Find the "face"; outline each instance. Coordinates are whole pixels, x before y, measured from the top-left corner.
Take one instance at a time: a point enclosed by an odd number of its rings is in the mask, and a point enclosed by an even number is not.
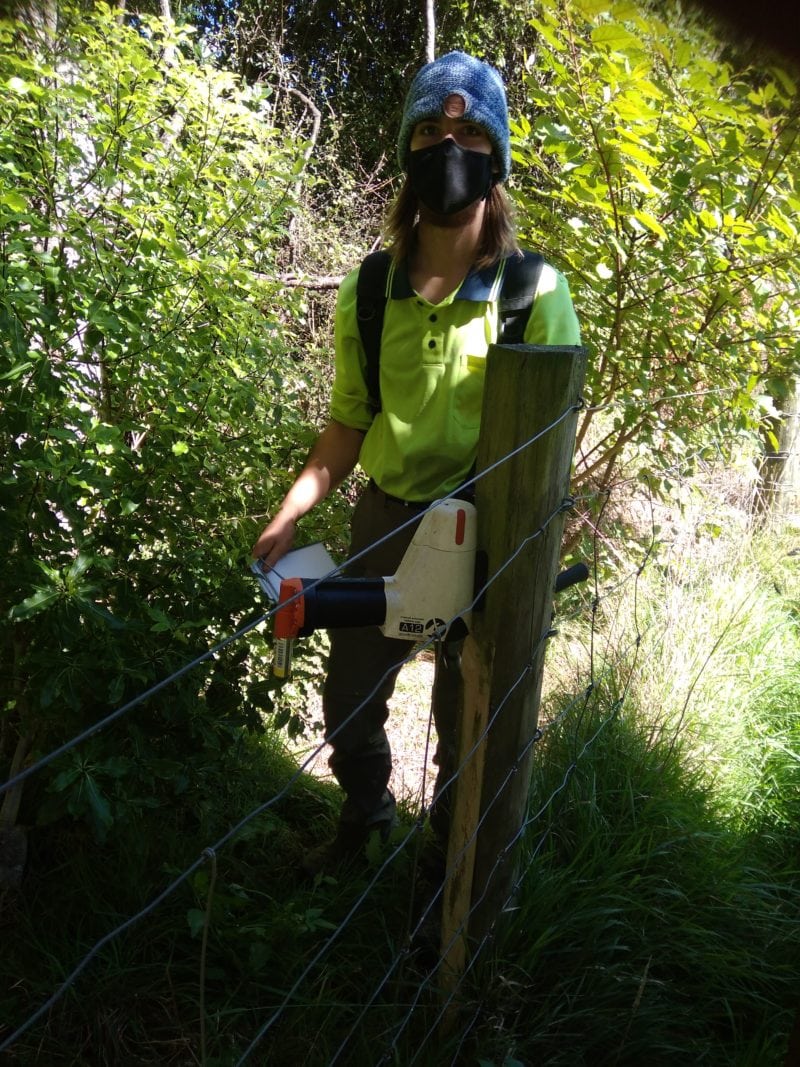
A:
[[[445,99],[442,115],[420,121],[413,129],[410,145],[411,151],[430,147],[449,137],[463,148],[487,154],[492,153],[492,144],[483,127],[462,117],[466,107],[464,99],[459,94],[452,94]]]

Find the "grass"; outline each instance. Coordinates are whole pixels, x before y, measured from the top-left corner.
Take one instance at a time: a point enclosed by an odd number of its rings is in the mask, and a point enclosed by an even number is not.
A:
[[[553,794],[580,745],[593,736],[569,784],[527,834],[529,867],[513,922],[504,933],[487,989],[485,1030],[475,1045],[501,1064],[508,1055],[526,1062],[636,1064],[782,1064],[800,992],[796,961],[800,953],[800,788],[800,642],[796,611],[800,575],[788,542],[766,535],[739,542],[712,564],[698,551],[660,574],[651,572],[639,582],[636,619],[631,616],[632,599],[604,608],[611,655],[622,632],[646,634],[630,676],[622,666],[596,693],[577,730],[570,718],[549,731],[539,753],[532,795],[534,805]],[[585,646],[577,642],[567,671],[586,667]],[[551,692],[556,708],[564,697]]]
[[[261,1064],[441,1064],[654,1065],[695,1064],[780,1067],[800,995],[800,829],[800,630],[800,569],[792,538],[738,536],[652,561],[632,587],[602,603],[592,641],[582,620],[564,621],[550,663],[545,736],[537,747],[519,891],[489,950],[479,956],[459,988],[445,1027],[436,1023],[440,1005],[428,947],[405,940],[414,909],[414,850],[419,834],[382,874],[378,853],[368,869],[303,883],[296,872],[302,850],[325,838],[333,828],[339,796],[331,786],[305,777],[163,904],[101,953],[56,1007],[8,1052],[8,1063],[232,1065],[271,1016],[278,1015],[248,1062]],[[195,821],[161,818],[100,849],[80,826],[44,828],[33,835],[25,893],[0,916],[6,988],[0,993],[0,1022],[13,1027],[46,997],[96,939],[154,897],[201,850],[287,782],[295,769],[274,741],[254,739],[231,758],[223,781],[211,783]],[[589,701],[557,715],[585,684],[592,651],[597,684]],[[321,948],[348,916],[348,925],[314,964]],[[206,1023],[200,1027],[201,974]]]
[[[646,725],[631,707],[608,722],[576,769],[568,792],[529,834],[530,865],[517,912],[498,949],[494,989],[503,992],[492,1010],[494,1017],[525,1019],[521,1029],[500,1035],[524,1062],[566,1063],[781,1063],[798,989],[795,963],[800,945],[797,868],[762,826],[746,830],[731,824],[701,766],[688,758],[682,747],[649,742]],[[552,770],[569,760],[575,741],[567,725],[550,738],[537,772],[537,793],[549,795],[558,783]],[[524,1016],[504,1002],[509,990],[525,1002]],[[608,711],[599,703],[586,723]],[[514,982],[503,981],[507,959]]]

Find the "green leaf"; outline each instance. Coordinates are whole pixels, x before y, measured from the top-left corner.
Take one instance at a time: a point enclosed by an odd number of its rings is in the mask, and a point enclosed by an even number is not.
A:
[[[0,376],[0,380],[9,381],[16,380],[28,371],[36,366],[36,363],[29,360],[25,360],[13,366],[11,369]]]
[[[640,210],[633,212],[633,217],[645,226],[647,229],[656,234],[662,239],[666,240],[668,235],[666,231],[659,221],[652,215],[647,212]]]
[[[25,212],[28,208],[28,204],[25,198],[19,193],[12,191],[8,191],[0,195],[0,204],[4,204],[16,212]]]
[[[97,764],[96,769],[109,776],[116,779],[122,778],[129,773],[134,765],[134,761],[126,757],[120,756],[113,756]]]
[[[9,91],[21,95],[27,95],[37,88],[39,88],[19,77],[13,76],[6,81],[6,86]]]
[[[608,48],[614,50],[645,50],[642,42],[632,33],[620,24],[611,23],[602,25],[591,31],[591,38],[594,44],[601,48]]]
[[[106,608],[85,597],[79,597],[75,596],[74,602],[79,609],[85,613],[101,621],[113,629],[119,631],[127,628],[127,623],[123,620],[119,619]]]
[[[74,582],[84,574],[92,564],[94,560],[92,556],[80,553],[67,571],[67,581]]]
[[[548,24],[534,17],[530,21],[539,34],[556,52],[560,52],[564,51],[566,47],[563,41],[561,41],[552,27]]]
[[[719,229],[719,221],[716,215],[705,209],[704,209],[699,212],[697,217],[698,217],[705,228],[712,229]]]
[[[655,167],[659,166],[660,160],[651,152],[639,145],[626,141],[621,141],[617,143],[619,152],[648,166]]]
[[[30,618],[52,606],[62,595],[60,590],[51,588],[45,589],[40,588],[32,595],[10,609],[9,616],[13,621],[19,621]]]
[[[62,792],[75,782],[81,776],[83,772],[81,765],[76,763],[73,767],[59,773],[48,787],[49,791],[56,792]]]
[[[114,820],[108,803],[102,794],[94,778],[87,774],[84,778],[83,782],[94,827],[99,840],[103,842]]]
[[[206,918],[204,910],[194,908],[187,910],[186,917],[192,938],[198,937],[201,933],[205,925]]]
[[[252,973],[257,973],[265,968],[273,959],[274,955],[274,951],[268,942],[263,940],[257,940],[250,943],[248,957],[249,967]]]
[[[596,19],[598,15],[604,14],[608,13],[613,4],[613,0],[573,0],[573,6],[586,18],[591,20]]]
[[[107,693],[107,699],[110,705],[115,705],[121,701],[125,688],[125,682],[122,675],[117,675],[109,685]]]

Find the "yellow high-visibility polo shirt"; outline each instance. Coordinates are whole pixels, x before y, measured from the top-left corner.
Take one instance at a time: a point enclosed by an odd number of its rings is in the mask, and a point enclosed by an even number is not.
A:
[[[485,270],[470,272],[456,291],[434,305],[412,290],[404,264],[390,267],[380,360],[381,411],[373,417],[365,381],[366,361],[356,318],[357,268],[345,278],[339,290],[335,322],[335,373],[330,412],[332,419],[366,432],[359,459],[360,466],[386,493],[410,501],[431,501],[454,490],[468,477],[476,457],[487,349],[497,336],[498,296],[506,260]],[[580,331],[565,277],[545,262],[524,336],[525,343],[540,345],[579,345]]]

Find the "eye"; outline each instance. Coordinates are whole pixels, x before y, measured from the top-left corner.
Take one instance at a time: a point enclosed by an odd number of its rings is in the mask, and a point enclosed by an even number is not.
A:
[[[432,121],[422,121],[415,126],[414,131],[414,136],[425,137],[430,137],[438,134],[438,127],[436,123]]]

